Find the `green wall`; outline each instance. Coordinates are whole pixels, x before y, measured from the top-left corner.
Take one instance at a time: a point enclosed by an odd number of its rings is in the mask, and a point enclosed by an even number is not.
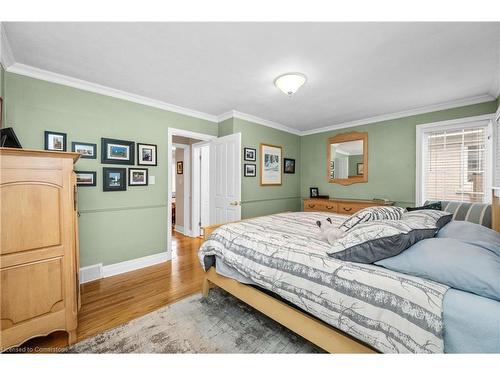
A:
[[[235,133],[241,133],[242,141],[242,218],[246,218],[286,211],[300,211],[300,196],[299,192],[300,182],[300,165],[299,161],[300,155],[300,137],[286,132],[237,118],[231,118],[219,124],[219,136]],[[260,186],[260,143],[283,146],[283,157],[296,159],[296,174],[282,174],[282,186]],[[257,177],[244,177],[243,168],[244,163],[257,165]],[[257,152],[257,162],[244,161],[244,147],[254,148]]]
[[[319,187],[320,194],[327,194],[331,197],[368,199],[377,198],[386,198],[396,201],[400,206],[414,205],[415,196],[416,152],[416,125],[421,124],[492,113],[497,109],[496,101],[489,102],[418,115],[316,134],[301,137],[301,197],[309,197],[309,187]],[[327,168],[326,151],[328,137],[351,131],[368,132],[368,151],[369,161],[368,182],[345,186],[328,183],[326,173]]]
[[[68,151],[72,141],[97,143],[98,159],[82,159],[77,162],[75,170],[97,170],[97,187],[80,187],[78,192],[80,217],[80,254],[82,266],[100,263],[106,265],[166,251],[167,229],[167,158],[170,158],[167,148],[167,128],[172,127],[216,135],[219,125],[211,122],[102,95],[6,72],[4,78],[8,97],[6,126],[13,126],[24,148],[44,149],[44,130],[53,130],[67,133]],[[156,177],[156,184],[145,187],[129,187],[123,192],[103,192],[100,142],[101,137],[131,140],[136,142],[157,144],[158,167],[149,167],[149,173]]]

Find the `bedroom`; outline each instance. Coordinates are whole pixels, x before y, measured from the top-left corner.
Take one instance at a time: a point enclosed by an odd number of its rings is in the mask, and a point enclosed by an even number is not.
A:
[[[500,107],[500,22],[46,22],[22,22],[2,19],[1,87],[2,149],[1,351],[11,353],[270,353],[500,353],[500,144],[498,134]]]

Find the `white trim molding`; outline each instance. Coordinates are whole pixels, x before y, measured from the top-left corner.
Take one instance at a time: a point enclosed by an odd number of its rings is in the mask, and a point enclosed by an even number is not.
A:
[[[416,128],[416,169],[415,192],[415,205],[419,206],[423,204],[425,200],[423,187],[424,179],[423,172],[425,168],[425,156],[423,152],[425,146],[424,134],[431,131],[438,130],[451,130],[464,127],[465,126],[469,127],[482,126],[489,124],[491,133],[491,123],[494,117],[494,114],[486,114],[477,116],[430,123],[417,125]],[[488,137],[489,141],[487,144],[487,157],[489,162],[492,163],[492,137]],[[489,191],[492,184],[491,172],[486,179],[485,190]]]
[[[3,23],[0,23],[0,62],[5,69],[6,69],[15,63],[14,57]]]
[[[247,121],[259,124],[268,127],[283,131],[300,136],[304,133],[297,129],[295,129],[279,123],[261,118],[253,115],[241,112],[235,110],[231,110],[222,114],[217,118],[219,123],[226,120],[230,118],[236,118]]]
[[[369,124],[417,115],[427,113],[470,105],[496,100],[493,96],[487,94],[443,103],[425,106],[409,110],[387,114],[372,117],[333,125],[314,129],[300,132],[302,136],[320,133],[335,130]]]
[[[113,97],[148,106],[165,110],[184,115],[209,121],[217,125],[217,116],[183,107],[158,100],[134,94],[98,84],[45,70],[19,63],[15,63],[5,69],[9,72],[63,85],[95,93]]]
[[[121,262],[104,266],[102,264],[98,264],[80,268],[80,284],[125,273],[169,261],[171,258],[167,252],[161,252],[156,254]]]

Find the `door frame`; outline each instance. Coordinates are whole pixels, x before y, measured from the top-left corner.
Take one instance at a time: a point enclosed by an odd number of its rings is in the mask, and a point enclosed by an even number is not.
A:
[[[183,227],[183,231],[180,231],[174,228],[177,231],[182,234],[187,236],[191,236],[191,231],[188,226],[191,220],[189,206],[190,205],[185,203],[188,202],[189,203],[191,196],[190,197],[191,177],[191,168],[190,145],[186,144],[172,143],[172,147],[175,147],[179,149],[183,149],[184,153],[183,158],[183,194],[184,198],[183,207],[184,222]],[[177,197],[176,200],[177,203]]]
[[[201,202],[199,196],[201,192],[196,183],[198,180],[198,183],[200,179],[199,173],[201,169],[200,159],[196,157],[197,153],[200,152],[201,147],[209,147],[209,142],[205,141],[192,144],[192,155],[193,153],[192,164],[193,168],[192,169],[193,173],[192,184],[192,200],[191,211],[192,225],[191,236],[196,237],[202,235],[200,228],[195,223],[201,220],[200,216],[200,212]],[[210,160],[208,162],[210,165]]]
[[[172,156],[173,136],[180,136],[197,139],[204,141],[209,141],[217,138],[217,136],[180,129],[174,128],[169,127],[167,131],[167,150],[168,148],[167,157],[167,206],[167,253],[169,258],[172,258],[172,211],[172,184],[171,180],[172,172]]]

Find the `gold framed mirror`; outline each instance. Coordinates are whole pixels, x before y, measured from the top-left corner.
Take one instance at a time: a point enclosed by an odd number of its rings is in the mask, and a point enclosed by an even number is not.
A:
[[[348,185],[356,183],[363,183],[368,181],[368,133],[364,132],[351,132],[337,135],[328,139],[327,148],[327,178],[329,183],[337,183],[343,185]]]

